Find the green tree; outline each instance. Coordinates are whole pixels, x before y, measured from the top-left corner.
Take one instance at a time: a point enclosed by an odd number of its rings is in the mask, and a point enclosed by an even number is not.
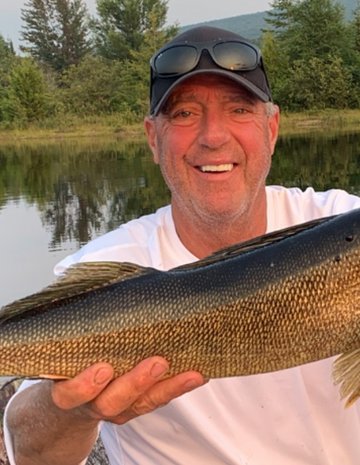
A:
[[[82,0],[28,0],[21,12],[21,18],[23,22],[22,40],[30,44],[21,47],[22,51],[28,52],[33,58],[57,71],[62,71],[72,64],[79,63],[82,58],[90,51],[90,42],[88,37],[87,12],[85,5]]]
[[[0,66],[3,66],[5,61],[9,59],[12,59],[15,55],[15,53],[13,45],[11,41],[6,41],[0,33]]]
[[[51,101],[43,72],[35,62],[30,58],[23,58],[13,68],[9,77],[9,84],[6,90],[4,101],[4,110],[5,120],[20,125],[25,125],[30,122],[42,120],[43,118],[51,113]]]
[[[162,29],[165,25],[167,10],[167,0],[97,0],[97,10],[99,18],[93,21],[93,29],[95,36],[95,41],[97,52],[105,58],[122,60],[131,58],[131,52],[139,50],[144,40],[144,33],[149,30],[154,29],[154,21],[156,21],[156,30]]]
[[[284,107],[289,109],[337,107],[341,108],[347,105],[353,106],[358,100],[356,88],[357,78],[359,71],[359,61],[354,53],[353,36],[348,25],[345,21],[343,8],[333,0],[277,0],[272,3],[276,8],[268,19],[268,23],[272,28],[272,44],[268,36],[265,42],[265,53],[275,62],[269,66],[274,78],[274,98]],[[268,63],[270,58],[266,57]]]
[[[333,46],[335,46],[337,51],[339,44],[339,38],[343,36],[345,28],[344,15],[343,8],[332,0],[275,0],[272,4],[273,10],[268,11],[266,21],[272,30],[282,42],[282,46],[287,48],[287,52],[292,60],[315,56],[323,56],[330,51],[334,51]]]
[[[64,73],[61,80],[62,86],[60,95],[66,111],[81,115],[107,114],[119,111],[121,106],[121,102],[119,98],[120,75],[122,71],[122,67],[119,62],[107,60],[101,57],[89,55],[83,59],[79,65],[69,67]]]
[[[352,20],[348,28],[349,30],[349,37],[352,37],[352,46],[349,51],[350,58],[349,61],[354,83],[354,93],[353,93],[355,101],[360,105],[360,1],[358,0],[357,5],[354,11]]]
[[[291,59],[309,59],[313,57],[324,58],[329,54],[335,54],[341,56],[346,52],[349,45],[343,7],[331,0],[304,0],[297,3],[296,7],[292,8],[292,20],[283,36],[288,46],[288,52]]]
[[[281,102],[286,101],[287,95],[287,84],[290,76],[291,68],[288,56],[282,47],[280,42],[277,38],[276,34],[271,31],[266,31],[262,34],[261,41],[261,48],[265,63],[266,63],[266,71],[269,78],[273,99],[277,102]]]
[[[157,32],[155,21],[154,26],[144,33],[143,43],[138,51],[132,51],[128,60],[110,60],[102,57],[89,55],[78,65],[72,66],[63,73],[62,80],[61,99],[66,110],[81,115],[106,114],[117,112],[121,113],[123,121],[129,123],[140,120],[147,112],[149,97],[149,63],[151,55],[167,40],[175,34],[176,28],[170,28]]]
[[[297,60],[292,68],[288,88],[288,93],[289,99],[292,103],[292,107],[299,110],[307,109],[344,108],[348,107],[351,101],[352,77],[350,71],[345,67],[341,57],[328,55],[326,60],[316,57],[305,60]]]
[[[267,16],[265,18],[265,22],[270,26],[270,30],[274,32],[276,35],[286,31],[292,19],[292,9],[295,5],[294,0],[275,0],[270,3],[271,9],[267,12]]]
[[[154,52],[177,33],[177,27],[170,27],[162,30],[158,30],[158,20],[154,11],[149,18],[149,28],[144,32],[142,45],[136,50],[130,51],[130,59],[123,61],[123,68],[120,77],[120,84],[118,92],[119,97],[122,103],[122,110],[142,117],[147,113],[149,104],[149,65],[150,59]]]
[[[6,94],[9,83],[10,73],[12,68],[17,61],[17,58],[13,46],[11,42],[7,41],[0,35],[0,122],[5,120],[5,102]]]
[[[355,49],[359,54],[360,52],[360,1],[358,0],[356,9],[354,11],[352,22],[354,34],[354,43]]]
[[[274,10],[268,12],[266,20],[272,30],[281,42],[281,46],[288,55],[291,61],[302,59],[308,59],[312,57],[326,58],[328,54],[336,54],[342,57],[346,61],[346,55],[351,44],[344,16],[344,8],[333,0],[275,0],[272,4]]]

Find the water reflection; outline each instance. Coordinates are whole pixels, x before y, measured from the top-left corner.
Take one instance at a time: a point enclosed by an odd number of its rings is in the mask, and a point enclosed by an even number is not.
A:
[[[9,199],[22,199],[37,206],[42,222],[52,233],[49,249],[57,249],[63,242],[76,241],[79,245],[88,242],[91,238],[139,215],[152,211],[155,207],[168,202],[168,194],[158,169],[152,162],[145,143],[101,142],[89,144],[77,141],[50,144],[11,146],[0,147],[0,163],[2,167],[0,177],[0,207],[6,205]]]
[[[145,141],[132,142],[96,139],[7,145],[0,145],[0,254],[2,265],[0,273],[0,306],[9,301],[39,289],[52,280],[52,267],[59,259],[95,237],[133,218],[153,211],[169,201],[169,194],[157,166],[152,162],[151,155]],[[320,134],[280,138],[273,160],[273,164],[268,183],[304,187],[311,185],[320,191],[332,187],[341,188],[360,195],[360,132],[345,134]]]
[[[318,190],[324,190],[334,187],[344,189],[351,193],[360,194],[360,132],[354,133],[331,134],[323,133],[281,138],[278,142],[269,179],[269,183],[305,188],[311,186]]]

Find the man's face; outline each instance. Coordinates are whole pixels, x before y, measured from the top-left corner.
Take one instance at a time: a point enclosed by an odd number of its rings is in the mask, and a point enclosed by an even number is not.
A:
[[[145,125],[155,162],[159,164],[163,175],[172,195],[172,207],[193,216],[194,220],[199,219],[231,221],[255,207],[257,198],[264,193],[265,180],[269,171],[278,129],[278,110],[270,117],[265,104],[254,97],[237,84],[228,79],[212,75],[201,75],[185,81],[174,90],[167,102],[165,112],[154,119],[146,119]]]

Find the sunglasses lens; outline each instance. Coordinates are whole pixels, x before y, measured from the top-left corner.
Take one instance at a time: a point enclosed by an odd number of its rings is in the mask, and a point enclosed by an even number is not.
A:
[[[154,66],[157,73],[162,76],[167,75],[171,75],[182,74],[188,72],[193,69],[196,65],[198,54],[196,48],[188,45],[184,46],[178,46],[167,49],[160,53],[156,58],[154,62]]]
[[[226,69],[235,71],[244,70],[250,70],[255,69],[258,64],[258,54],[255,48],[243,43],[237,42],[224,42],[214,46],[213,51],[217,64]]]
[[[202,50],[207,49],[215,61],[217,65],[225,69],[235,71],[247,71],[255,69],[259,63],[259,55],[256,49],[250,45],[240,42],[232,42],[228,41],[207,47],[201,48],[196,47],[189,44],[170,47],[164,50],[158,54],[153,62],[154,69],[158,75],[164,77],[184,74],[192,70],[197,66],[198,60]]]

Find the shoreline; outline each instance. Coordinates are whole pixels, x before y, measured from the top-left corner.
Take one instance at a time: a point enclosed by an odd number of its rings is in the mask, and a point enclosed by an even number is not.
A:
[[[78,118],[72,118],[68,120],[47,122],[45,128],[35,124],[24,129],[0,129],[0,144],[8,143],[52,141],[74,139],[98,139],[105,138],[138,140],[145,137],[143,123],[121,124],[121,115],[109,115],[111,116],[96,117],[85,120]],[[297,113],[282,112],[280,123],[280,136],[294,135],[315,132],[321,132],[334,130],[337,132],[355,130],[360,129],[360,109],[354,110],[334,110],[312,111]]]
[[[334,131],[338,132],[353,131],[360,130],[360,109],[333,110],[327,109],[329,110],[315,111],[311,111],[300,113],[281,113],[280,124],[280,135],[293,135],[314,132]]]

